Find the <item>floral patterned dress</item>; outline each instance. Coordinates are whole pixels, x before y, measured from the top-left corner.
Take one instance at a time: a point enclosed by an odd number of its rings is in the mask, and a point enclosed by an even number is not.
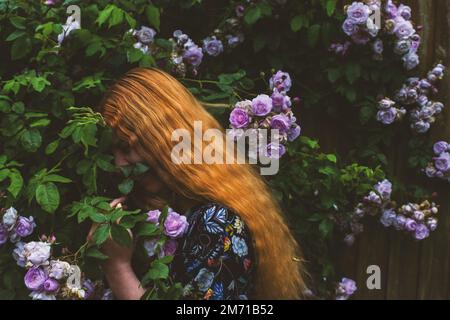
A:
[[[184,285],[184,299],[237,300],[245,300],[251,297],[253,285],[252,284],[254,255],[252,240],[249,231],[239,216],[223,206],[215,203],[193,208],[187,216],[189,227],[184,237],[180,239],[178,249],[171,267],[171,272],[175,279]]]

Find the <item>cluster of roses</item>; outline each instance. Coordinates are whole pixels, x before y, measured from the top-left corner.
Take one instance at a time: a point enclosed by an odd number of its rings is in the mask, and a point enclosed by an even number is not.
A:
[[[438,221],[435,216],[438,212],[438,206],[434,203],[430,203],[429,201],[425,201],[420,204],[410,203],[402,206],[397,213],[393,209],[389,209],[383,212],[380,221],[386,228],[392,226],[399,231],[405,231],[409,233],[417,240],[423,240],[429,237],[430,232],[437,230]]]
[[[263,149],[258,151],[271,158],[280,158],[285,154],[286,150],[285,146],[287,142],[291,142],[298,138],[301,132],[301,128],[296,122],[296,118],[293,113],[291,108],[292,104],[291,99],[287,94],[292,85],[291,79],[289,74],[283,71],[279,71],[271,77],[269,84],[272,91],[271,96],[262,93],[252,100],[246,100],[238,102],[234,107],[229,118],[231,129],[231,134],[238,139],[244,135],[244,130],[275,129],[279,133],[276,137],[277,141],[271,141],[265,145],[259,145]],[[298,101],[298,97],[293,100]]]
[[[336,300],[347,300],[357,291],[357,287],[355,281],[351,279],[347,278],[342,278],[341,282],[337,285],[336,292]]]
[[[9,240],[14,243],[19,242],[21,239],[31,235],[33,232],[36,225],[32,216],[28,217],[19,216],[17,211],[15,208],[11,207],[4,212],[2,219],[0,223],[0,245],[4,244]]]
[[[384,22],[384,29],[387,35],[395,35],[394,53],[402,57],[404,67],[408,70],[414,69],[419,63],[419,57],[417,53],[421,40],[415,29],[411,20],[411,7],[402,4],[398,6],[394,4],[392,0],[388,0],[383,8],[381,0],[367,0],[364,2],[354,2],[346,8],[347,17],[342,26],[344,33],[351,37],[354,44],[365,45],[371,42],[372,50],[374,54],[374,59],[379,60],[383,60],[384,44],[379,35],[381,28],[381,23]],[[337,43],[331,45],[330,50],[338,54],[345,55],[352,42],[347,41],[343,44]]]
[[[446,180],[450,182],[450,144],[444,141],[439,141],[433,146],[433,150],[436,156],[433,159],[424,170],[425,174],[430,178],[438,178]]]
[[[169,208],[167,217],[164,221],[164,234],[168,237],[168,241],[161,241],[160,237],[149,239],[144,241],[144,247],[149,257],[153,257],[157,254],[159,258],[166,256],[174,256],[178,246],[177,239],[183,236],[188,229],[189,225],[187,221],[186,216],[178,214]],[[146,213],[148,216],[146,220],[148,222],[159,226],[160,222],[161,210],[152,210]]]
[[[354,244],[356,236],[360,234],[364,231],[364,227],[360,220],[367,216],[376,216],[392,205],[391,200],[392,186],[391,182],[387,180],[383,180],[375,185],[373,190],[364,198],[362,202],[357,205],[348,219],[338,222],[342,230],[347,231],[347,234],[344,239],[344,242],[349,246]]]
[[[407,112],[405,107],[411,107],[410,114],[411,128],[418,133],[425,133],[430,129],[431,125],[436,120],[436,116],[442,112],[444,106],[441,102],[431,101],[430,96],[438,93],[437,86],[438,81],[442,79],[444,75],[445,67],[441,64],[437,64],[432,70],[428,72],[427,77],[423,79],[415,78],[409,78],[403,86],[395,95],[394,100],[387,98],[382,99],[378,105],[377,120],[387,125],[402,119]],[[395,106],[397,103],[401,106],[398,108]]]
[[[363,233],[363,226],[360,221],[366,216],[380,216],[380,223],[386,227],[393,226],[396,230],[408,232],[417,240],[422,240],[429,237],[431,231],[435,231],[437,227],[438,221],[435,216],[438,212],[438,206],[434,203],[426,201],[420,204],[409,203],[396,210],[396,206],[395,202],[391,201],[392,187],[392,182],[385,180],[376,184],[373,190],[356,207],[349,220],[345,223],[340,223],[342,230],[351,230],[344,239],[345,243],[350,246],[354,243],[356,235]]]

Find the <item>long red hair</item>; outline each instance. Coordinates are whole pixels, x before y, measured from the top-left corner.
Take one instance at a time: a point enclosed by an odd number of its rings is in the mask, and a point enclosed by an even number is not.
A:
[[[212,129],[224,130],[220,125],[185,87],[173,77],[161,70],[137,68],[130,71],[111,87],[101,103],[100,110],[106,122],[121,140],[125,141],[139,153],[172,191],[191,199],[200,199],[206,202],[217,202],[233,210],[239,214],[249,229],[253,238],[256,255],[255,298],[268,299],[295,299],[300,298],[305,288],[302,273],[301,253],[297,244],[268,188],[256,170],[251,165],[225,164],[175,164],[171,158],[172,149],[178,143],[172,141],[172,132],[177,129],[187,129],[194,137],[194,121],[202,121],[203,130]],[[207,144],[203,141],[203,150]]]

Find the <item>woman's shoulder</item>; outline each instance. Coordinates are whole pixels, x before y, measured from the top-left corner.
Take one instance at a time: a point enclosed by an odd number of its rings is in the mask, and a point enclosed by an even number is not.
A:
[[[243,236],[248,234],[247,228],[243,220],[238,213],[224,205],[217,203],[208,203],[206,204],[200,205],[192,209],[188,217],[188,220],[191,227],[189,231],[201,231],[213,235],[225,234],[230,235],[242,234]]]

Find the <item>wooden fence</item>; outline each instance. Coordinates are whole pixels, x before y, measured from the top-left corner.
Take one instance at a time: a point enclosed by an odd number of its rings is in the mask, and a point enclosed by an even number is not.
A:
[[[339,262],[339,271],[342,275],[356,280],[358,287],[357,299],[450,299],[450,186],[443,184],[438,188],[440,209],[440,224],[438,229],[431,238],[421,242],[415,242],[396,232],[387,230],[378,223],[374,223],[366,228],[366,232],[362,235],[352,248],[343,247],[336,255]],[[437,61],[441,60],[446,66],[450,68],[450,60],[448,56],[450,49],[450,0],[411,0],[402,2],[411,5],[416,23],[424,27],[422,32],[423,40],[421,56],[421,76]],[[442,140],[450,140],[450,110],[446,109],[443,116],[433,128],[432,133],[433,141]],[[377,265],[381,267],[382,285],[381,290],[369,290],[365,284],[368,277],[366,270],[369,265]],[[406,161],[401,146],[396,150],[392,150],[394,175],[398,178],[407,178],[404,169]],[[441,86],[441,100],[446,103],[446,107],[450,109],[450,77],[448,73]]]

